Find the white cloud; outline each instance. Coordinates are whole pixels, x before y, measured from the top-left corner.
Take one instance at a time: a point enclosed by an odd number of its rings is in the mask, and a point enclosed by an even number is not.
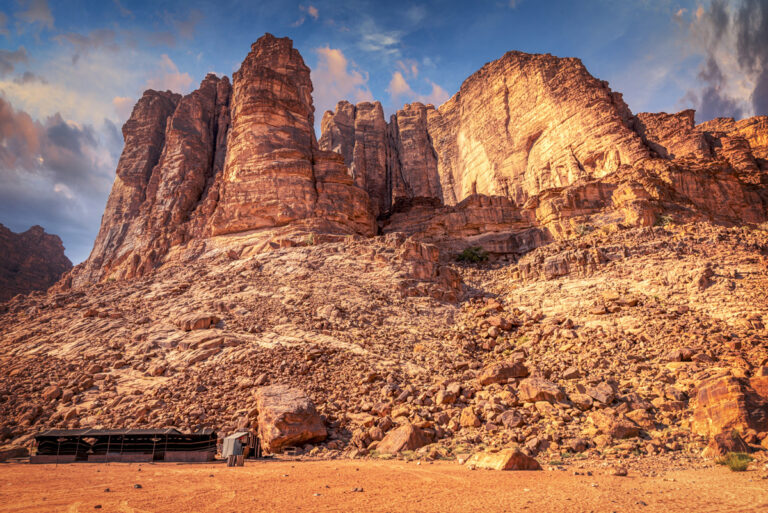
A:
[[[191,90],[193,80],[187,72],[181,73],[176,65],[167,54],[162,54],[159,65],[159,72],[147,80],[145,88],[159,90],[170,90],[174,92],[187,93]]]
[[[419,69],[418,62],[414,60],[410,59],[405,59],[397,61],[396,65],[405,75],[414,77],[418,77]]]
[[[393,100],[403,97],[412,97],[416,95],[400,71],[394,71],[392,78],[386,91],[389,92]]]
[[[290,25],[293,27],[297,27],[302,25],[306,21],[306,17],[307,13],[313,20],[319,20],[319,12],[318,8],[312,5],[306,6],[300,4],[299,9],[302,14],[295,22]]]
[[[406,79],[401,71],[395,71],[386,90],[390,94],[392,102],[396,104],[400,101],[410,102],[417,101],[426,104],[431,104],[438,106],[445,102],[450,96],[447,91],[437,84],[430,81],[431,91],[427,94],[419,94],[414,91]]]
[[[402,31],[389,31],[381,30],[372,19],[364,19],[359,25],[360,36],[361,38],[359,46],[364,51],[380,53],[388,56],[399,57],[402,34]]]
[[[120,121],[124,121],[128,119],[132,111],[135,100],[130,97],[123,97],[117,96],[112,99],[112,103],[115,111]]]
[[[436,106],[440,105],[450,98],[450,94],[444,89],[436,83],[432,82],[432,88],[431,92],[427,95],[422,95],[418,97],[419,101],[426,104],[432,104]]]
[[[358,69],[348,61],[341,50],[328,47],[323,47],[315,49],[319,61],[310,74],[314,87],[314,104],[318,113],[322,113],[326,110],[333,110],[337,102],[341,100],[348,100],[353,102],[372,101],[373,97],[368,87],[368,74]]]

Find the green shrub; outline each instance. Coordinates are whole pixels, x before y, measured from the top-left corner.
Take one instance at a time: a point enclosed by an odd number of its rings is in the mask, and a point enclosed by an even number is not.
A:
[[[588,224],[580,224],[575,227],[575,232],[580,236],[586,235],[587,234],[595,230],[595,227],[592,226]]]
[[[667,214],[662,214],[658,216],[655,224],[656,226],[665,227],[669,226],[673,224],[673,219],[671,215]]]
[[[715,460],[717,464],[728,466],[731,471],[738,472],[746,471],[749,464],[753,459],[752,457],[745,453],[737,453],[731,452],[722,458]]]
[[[476,263],[485,262],[488,258],[488,252],[481,247],[477,246],[478,247],[471,247],[467,248],[460,253],[457,257],[457,261],[461,262],[465,262]]]

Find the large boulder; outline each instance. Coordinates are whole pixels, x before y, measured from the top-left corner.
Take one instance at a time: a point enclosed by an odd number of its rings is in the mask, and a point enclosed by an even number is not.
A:
[[[511,379],[528,376],[528,370],[521,361],[503,361],[493,363],[483,368],[478,377],[478,382],[482,385],[488,385],[496,383],[505,383]]]
[[[380,452],[392,454],[407,450],[416,450],[430,443],[428,438],[421,429],[411,424],[407,424],[390,431],[377,446],[376,449]]]
[[[747,379],[726,376],[705,380],[697,388],[692,425],[692,430],[699,435],[712,436],[735,429],[743,430],[754,429],[759,432],[768,430],[768,401],[757,393],[750,385]]]
[[[476,468],[498,470],[540,470],[542,469],[537,460],[525,454],[516,448],[509,448],[496,452],[481,452],[473,454],[466,463],[467,466],[472,466]]]
[[[533,403],[541,401],[546,401],[552,403],[565,401],[565,393],[555,384],[542,378],[527,378],[520,383],[518,393],[520,400]]]
[[[327,433],[323,419],[319,416],[312,401],[300,390],[283,385],[276,385],[259,388],[255,395],[258,414],[258,431],[262,447],[266,451],[272,453],[280,452],[286,447],[325,440]]]

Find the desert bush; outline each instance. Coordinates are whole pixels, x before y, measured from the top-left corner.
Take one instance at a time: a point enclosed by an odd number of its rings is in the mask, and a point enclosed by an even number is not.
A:
[[[724,465],[728,467],[731,471],[738,472],[746,471],[749,464],[753,459],[752,457],[745,453],[731,452],[716,461],[717,464]]]
[[[481,247],[477,246],[478,247],[469,247],[462,251],[456,258],[457,261],[462,262],[478,263],[486,261],[488,258],[488,252]]]
[[[656,226],[665,227],[669,226],[673,224],[673,219],[671,215],[667,214],[662,214],[658,216],[655,224]]]

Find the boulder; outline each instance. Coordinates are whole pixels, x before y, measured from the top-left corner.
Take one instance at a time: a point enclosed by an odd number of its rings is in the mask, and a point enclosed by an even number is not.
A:
[[[595,411],[589,414],[589,419],[599,431],[606,435],[608,435],[615,439],[623,439],[635,437],[640,434],[640,427],[629,419],[622,415],[603,411]]]
[[[707,446],[702,453],[702,457],[709,458],[717,458],[722,457],[732,452],[745,453],[751,452],[750,448],[741,437],[736,430],[730,432],[717,434],[712,438]]]
[[[482,424],[480,420],[475,413],[473,408],[470,405],[462,410],[459,423],[461,427],[478,427]]]
[[[310,442],[316,442],[324,440],[327,434],[323,419],[319,416],[312,401],[300,390],[283,385],[274,385],[258,389],[255,394],[256,406],[258,413],[258,431],[262,446],[265,451],[272,453],[281,452],[285,447],[299,445]]]
[[[546,401],[551,403],[565,401],[565,393],[555,384],[542,378],[528,378],[520,382],[518,390],[518,395],[521,401],[534,403],[540,401]]]
[[[749,380],[728,376],[706,380],[697,387],[696,392],[694,411],[691,427],[695,433],[706,436],[712,436],[735,429],[745,430],[754,429],[759,432],[768,431],[768,401],[757,393],[749,384]]]
[[[528,376],[528,370],[521,361],[503,361],[490,364],[482,369],[477,379],[481,385],[487,385],[497,383],[505,383],[511,379]]]
[[[499,420],[505,427],[509,429],[513,429],[522,426],[524,423],[522,416],[516,412],[512,410],[508,410],[503,413],[499,416]]]
[[[595,386],[586,387],[585,394],[591,397],[595,400],[603,404],[610,404],[615,398],[615,391],[613,387],[607,383],[603,382]]]
[[[216,325],[221,320],[218,316],[212,313],[204,312],[198,313],[190,313],[182,315],[176,319],[176,323],[179,328],[184,331],[189,331],[209,328]]]
[[[428,438],[421,429],[409,423],[390,431],[386,435],[376,447],[378,451],[392,454],[407,450],[416,450],[430,443]]]
[[[55,385],[52,385],[43,390],[42,395],[43,400],[48,401],[61,397],[62,393],[61,388]]]
[[[496,452],[490,452],[486,451],[473,454],[466,463],[467,466],[483,469],[500,470],[543,470],[537,460],[525,454],[516,448],[509,448]]]

